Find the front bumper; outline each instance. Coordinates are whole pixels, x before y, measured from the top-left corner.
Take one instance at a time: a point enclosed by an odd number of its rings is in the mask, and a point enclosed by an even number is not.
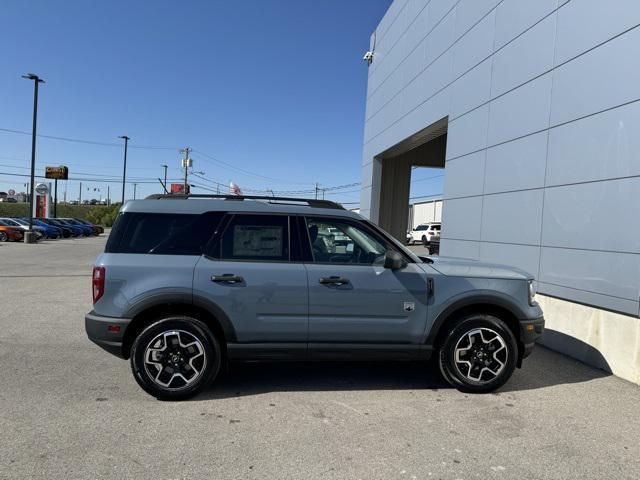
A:
[[[132,319],[127,319],[101,316],[92,311],[85,315],[85,327],[88,338],[93,342],[108,352],[121,358],[127,358],[122,350],[125,331]]]
[[[520,320],[520,339],[523,345],[522,358],[524,359],[530,355],[534,347],[536,340],[541,337],[544,332],[545,321],[543,316],[537,318]]]

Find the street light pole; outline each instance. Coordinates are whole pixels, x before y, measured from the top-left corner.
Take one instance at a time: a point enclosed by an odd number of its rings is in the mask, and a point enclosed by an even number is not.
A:
[[[36,145],[37,114],[38,104],[38,96],[39,84],[45,81],[32,73],[23,75],[22,78],[34,81],[34,102],[33,115],[32,138],[31,172],[30,177],[30,205],[29,226],[29,230],[24,239],[25,243],[31,243],[34,241],[33,228],[34,204],[34,191],[35,169]]]
[[[125,191],[126,173],[127,155],[128,143],[129,137],[125,135],[117,137],[123,139],[124,139],[124,165],[123,169],[122,192],[122,198],[121,202],[123,206],[124,205],[125,197]]]

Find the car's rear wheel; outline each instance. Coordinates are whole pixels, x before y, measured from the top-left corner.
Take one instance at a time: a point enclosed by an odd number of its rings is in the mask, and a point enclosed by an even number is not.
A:
[[[8,236],[6,232],[0,231],[0,242],[7,242],[8,240]]]
[[[504,385],[511,376],[516,366],[518,349],[516,340],[512,332],[504,322],[495,316],[483,314],[472,314],[467,316],[453,326],[442,342],[438,357],[440,369],[445,379],[453,386],[462,391],[473,393],[483,393],[490,392]]]
[[[173,400],[182,400],[196,395],[214,380],[219,373],[222,360],[222,354],[219,342],[203,322],[189,316],[172,316],[157,321],[143,330],[134,341],[131,353],[131,365],[134,376],[139,385],[148,393],[160,399]]]

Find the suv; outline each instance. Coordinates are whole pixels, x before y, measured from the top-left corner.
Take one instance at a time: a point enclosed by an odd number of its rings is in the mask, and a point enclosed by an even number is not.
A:
[[[419,242],[427,246],[430,242],[432,237],[439,234],[441,229],[441,223],[433,222],[429,223],[421,224],[414,229],[407,233],[407,244],[414,244]]]
[[[182,399],[196,394],[217,377],[225,362],[267,360],[424,360],[434,356],[445,379],[456,388],[470,392],[489,392],[503,385],[530,352],[543,330],[544,318],[534,296],[533,278],[520,270],[468,260],[418,257],[374,224],[332,202],[272,197],[173,195],[155,195],[143,200],[129,201],[121,208],[105,247],[92,272],[93,310],[84,317],[88,338],[106,350],[131,362],[134,378],[145,391],[159,398]]]

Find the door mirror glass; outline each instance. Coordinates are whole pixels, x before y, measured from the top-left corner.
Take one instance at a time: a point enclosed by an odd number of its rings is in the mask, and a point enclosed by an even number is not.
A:
[[[388,250],[385,254],[384,263],[384,268],[395,270],[404,268],[406,266],[406,262],[400,253],[393,250]]]

